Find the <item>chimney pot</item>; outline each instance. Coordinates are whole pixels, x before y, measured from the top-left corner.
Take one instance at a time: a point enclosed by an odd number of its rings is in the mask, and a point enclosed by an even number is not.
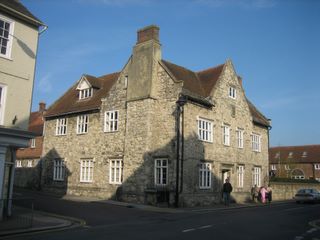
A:
[[[157,40],[155,41],[159,42],[159,27],[155,25],[151,25],[149,26],[148,26],[139,30],[138,29],[137,36],[137,44],[147,41],[152,40]]]
[[[40,102],[39,105],[39,112],[44,112],[46,109],[46,103],[44,102]]]

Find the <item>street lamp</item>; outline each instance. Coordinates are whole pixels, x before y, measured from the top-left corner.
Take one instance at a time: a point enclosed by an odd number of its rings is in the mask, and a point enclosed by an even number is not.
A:
[[[177,144],[176,163],[176,182],[175,203],[175,207],[179,207],[179,169],[180,163],[179,165],[180,155],[180,127],[181,121],[180,123],[181,114],[183,111],[183,106],[187,103],[187,99],[185,96],[181,95],[180,95],[178,100],[176,101],[177,119],[176,124],[177,122]]]

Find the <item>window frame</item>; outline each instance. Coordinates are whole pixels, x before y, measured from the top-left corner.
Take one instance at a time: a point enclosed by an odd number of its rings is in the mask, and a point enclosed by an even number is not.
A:
[[[244,129],[240,128],[237,128],[236,135],[237,135],[236,139],[237,137],[237,146],[239,149],[243,149],[244,147]]]
[[[122,184],[122,180],[123,176],[122,177],[123,169],[123,160],[121,159],[113,159],[109,161],[109,183],[112,184]],[[117,179],[117,175],[118,177],[118,182]]]
[[[16,160],[16,166],[14,167],[18,168],[22,168],[22,160]]]
[[[212,143],[213,141],[213,121],[199,117],[198,116],[197,123],[198,135],[198,139],[201,141]]]
[[[112,110],[110,111],[105,111],[104,116],[104,132],[117,132],[119,129],[119,110]]]
[[[53,162],[53,181],[64,181],[65,177],[65,171],[66,167],[65,164],[65,160],[62,158],[55,158]]]
[[[33,166],[33,161],[31,160],[27,160],[27,168],[32,168]]]
[[[168,172],[169,168],[168,166],[169,162],[168,159],[164,158],[158,158],[154,160],[154,182],[156,186],[166,186],[168,183],[168,177],[169,179]],[[160,165],[156,164],[160,161]],[[166,164],[165,165],[162,163],[166,162]],[[165,175],[164,173],[165,171]]]
[[[253,186],[258,185],[256,186],[261,187],[261,174],[262,170],[261,167],[256,166],[254,167],[253,168]]]
[[[252,151],[257,152],[261,152],[261,136],[260,134],[252,133],[251,135]]]
[[[36,139],[34,138],[33,137],[30,141],[30,148],[36,148]]]
[[[93,88],[91,87],[87,88],[81,89],[79,91],[79,100],[82,100],[92,97],[93,93]]]
[[[231,136],[230,138],[231,129],[230,125],[226,124],[223,124],[222,128],[223,144],[223,145],[228,146],[230,146],[230,140]]]
[[[58,118],[56,121],[56,125],[55,136],[63,136],[67,135],[67,125],[68,121],[67,118]]]
[[[80,159],[80,183],[92,183],[93,181],[94,166],[94,162],[93,158],[87,158],[83,159]]]
[[[0,47],[0,57],[5,58],[11,60],[12,60],[12,51],[13,41],[13,37],[15,22],[11,19],[0,14],[0,20],[1,20],[5,23],[3,24],[8,23],[9,25],[9,29],[7,41],[6,52],[5,54],[1,53],[2,44]]]
[[[89,116],[88,114],[84,114],[82,115],[78,115],[77,118],[77,124],[76,133],[79,135],[83,134],[87,134],[88,133],[89,123]]]
[[[212,164],[210,163],[205,162],[201,162],[199,165],[199,189],[211,189],[212,185]]]
[[[245,169],[244,165],[238,165],[237,168],[237,184],[238,188],[243,188],[244,186],[244,179]]]
[[[229,97],[233,99],[236,99],[237,95],[236,90],[236,88],[232,86],[230,86],[229,89]]]

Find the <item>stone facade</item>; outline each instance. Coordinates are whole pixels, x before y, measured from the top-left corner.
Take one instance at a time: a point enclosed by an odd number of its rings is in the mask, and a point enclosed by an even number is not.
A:
[[[261,169],[259,177],[262,185],[267,178],[268,172],[268,124],[260,124],[254,121],[252,113],[241,84],[230,60],[220,68],[219,77],[207,96],[199,94],[202,88],[193,91],[199,79],[194,72],[175,65],[170,65],[161,59],[161,50],[155,25],[142,30],[153,34],[139,34],[144,38],[138,40],[133,55],[119,74],[111,88],[107,91],[95,110],[83,110],[76,113],[69,113],[58,110],[59,102],[49,108],[45,126],[42,184],[46,190],[53,190],[61,194],[93,195],[104,198],[149,204],[174,203],[176,188],[177,158],[179,158],[179,205],[187,206],[210,205],[220,201],[222,183],[225,177],[229,176],[234,188],[233,197],[235,201],[244,201],[249,198],[252,185],[253,170],[255,166]],[[93,159],[93,178],[91,182],[80,182],[81,159]],[[206,119],[212,123],[212,141],[199,141],[199,118]],[[117,132],[104,132],[105,117],[107,111],[118,111]],[[210,181],[205,189],[199,188],[199,168],[202,163],[209,163],[211,167]],[[63,181],[53,181],[53,159],[64,159],[66,173]],[[76,134],[77,118],[81,114],[89,114],[88,134]],[[111,166],[116,161],[121,161],[121,183],[111,183]],[[57,118],[67,118],[67,133],[62,136],[55,136]],[[259,134],[261,138],[261,150],[256,152],[252,151],[251,133]],[[230,146],[224,146],[223,141],[222,126],[227,124],[230,128]],[[237,148],[236,129],[241,128],[244,133],[243,138],[244,144],[243,148]],[[183,112],[178,116],[177,100],[182,94],[187,101],[183,108]],[[237,171],[239,165],[243,167],[243,185],[238,188]],[[236,89],[237,97],[233,100],[228,95],[231,87]],[[177,131],[178,123],[181,130],[179,141],[179,157],[177,149]],[[166,166],[160,170],[156,166],[161,159]],[[158,183],[159,176],[162,180],[162,184]],[[194,79],[188,82],[185,78]]]

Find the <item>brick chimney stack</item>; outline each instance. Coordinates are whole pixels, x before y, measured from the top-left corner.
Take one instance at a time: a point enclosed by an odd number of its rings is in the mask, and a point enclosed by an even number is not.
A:
[[[39,105],[39,112],[40,112],[44,113],[42,112],[46,111],[46,103],[42,102],[40,102]]]
[[[151,40],[157,40],[155,41],[159,42],[159,27],[155,25],[152,25],[145,27],[139,30],[138,29],[137,36],[137,44]]]

